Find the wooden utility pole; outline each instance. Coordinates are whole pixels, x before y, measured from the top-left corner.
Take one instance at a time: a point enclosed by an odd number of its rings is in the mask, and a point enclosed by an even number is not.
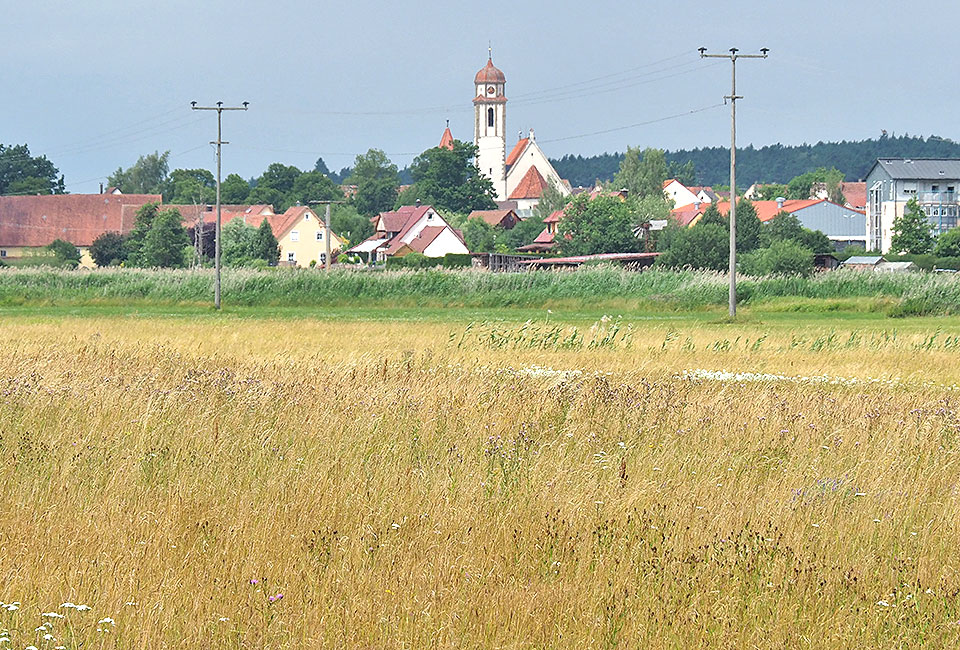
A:
[[[731,95],[724,97],[731,101],[731,138],[730,161],[730,202],[729,221],[730,231],[729,254],[729,317],[734,318],[736,314],[737,301],[736,296],[736,185],[735,177],[736,155],[736,101],[743,98],[737,95],[736,88],[736,61],[740,58],[767,58],[769,49],[763,47],[760,54],[738,54],[739,50],[731,47],[729,54],[706,54],[706,48],[700,47],[699,51],[701,58],[725,58],[730,60],[732,65],[732,78]]]
[[[329,200],[317,200],[308,202],[311,204],[320,204],[325,205],[325,253],[325,271],[329,271],[331,263],[331,246],[330,242],[331,230],[331,204],[342,204],[346,202],[342,200],[337,201]]]
[[[214,306],[218,311],[221,307],[221,146],[230,143],[222,140],[222,111],[247,110],[249,102],[243,102],[241,107],[225,107],[222,102],[218,102],[212,107],[201,107],[194,101],[191,105],[192,110],[209,110],[217,112],[218,128],[217,140],[210,143],[216,145],[217,166],[216,185],[216,214],[215,237],[215,289]]]

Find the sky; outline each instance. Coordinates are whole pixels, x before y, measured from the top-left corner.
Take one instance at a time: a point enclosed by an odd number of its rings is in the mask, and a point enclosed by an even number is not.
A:
[[[473,76],[485,65],[489,46],[506,79],[508,148],[531,127],[548,157],[623,151],[629,146],[675,149],[730,145],[730,116],[722,98],[730,93],[730,61],[699,59],[698,46],[720,54],[735,46],[745,54],[769,48],[769,59],[738,61],[738,146],[866,139],[888,133],[956,137],[952,108],[960,99],[952,50],[960,3],[847,0],[617,2],[408,0],[404,2],[355,0],[337,3],[278,0],[99,0],[95,3],[6,0],[0,38],[5,50],[0,71],[0,143],[29,145],[33,155],[46,154],[65,176],[69,193],[96,192],[110,173],[147,153],[170,150],[170,168],[215,168],[216,113],[190,111],[190,103],[236,105],[248,101],[250,110],[223,115],[223,172],[254,178],[274,161],[310,170],[319,156],[335,171],[372,147],[384,150],[400,168],[439,141],[447,120],[456,139],[473,137]]]

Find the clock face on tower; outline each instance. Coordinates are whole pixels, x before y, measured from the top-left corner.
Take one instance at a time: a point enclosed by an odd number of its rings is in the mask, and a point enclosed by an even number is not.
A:
[[[488,96],[494,96],[494,95],[496,91],[495,87],[491,85],[492,86],[487,86],[487,87],[486,91]]]

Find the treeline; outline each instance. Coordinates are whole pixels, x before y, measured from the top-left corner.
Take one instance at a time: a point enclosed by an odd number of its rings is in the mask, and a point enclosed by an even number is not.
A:
[[[857,141],[819,142],[815,144],[791,145],[777,144],[756,148],[751,145],[738,150],[737,161],[738,186],[746,187],[756,182],[769,183],[786,183],[795,177],[822,167],[842,170],[846,181],[863,180],[876,159],[882,157],[927,158],[960,158],[960,143],[936,136],[924,137],[904,135]],[[696,170],[696,183],[702,185],[726,185],[729,179],[729,147],[708,147],[666,153],[667,162],[678,167],[691,162]],[[606,153],[588,157],[568,155],[552,162],[559,175],[575,186],[590,186],[597,180],[609,181],[618,170],[623,154]]]

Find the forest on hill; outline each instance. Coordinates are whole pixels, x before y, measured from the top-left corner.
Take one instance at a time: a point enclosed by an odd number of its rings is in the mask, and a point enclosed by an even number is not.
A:
[[[885,136],[859,141],[821,142],[814,144],[792,145],[772,144],[757,149],[751,145],[737,150],[737,173],[738,187],[746,187],[756,182],[771,183],[786,183],[795,177],[820,168],[836,168],[844,173],[846,181],[863,180],[878,157],[931,158],[960,158],[960,143],[936,136]],[[567,155],[551,161],[560,176],[570,181],[573,186],[590,186],[597,180],[607,181],[613,178],[623,158],[623,153],[606,153],[594,156]],[[690,150],[666,151],[666,161],[676,168],[692,161],[696,171],[697,185],[726,185],[729,180],[729,147],[708,147]]]

